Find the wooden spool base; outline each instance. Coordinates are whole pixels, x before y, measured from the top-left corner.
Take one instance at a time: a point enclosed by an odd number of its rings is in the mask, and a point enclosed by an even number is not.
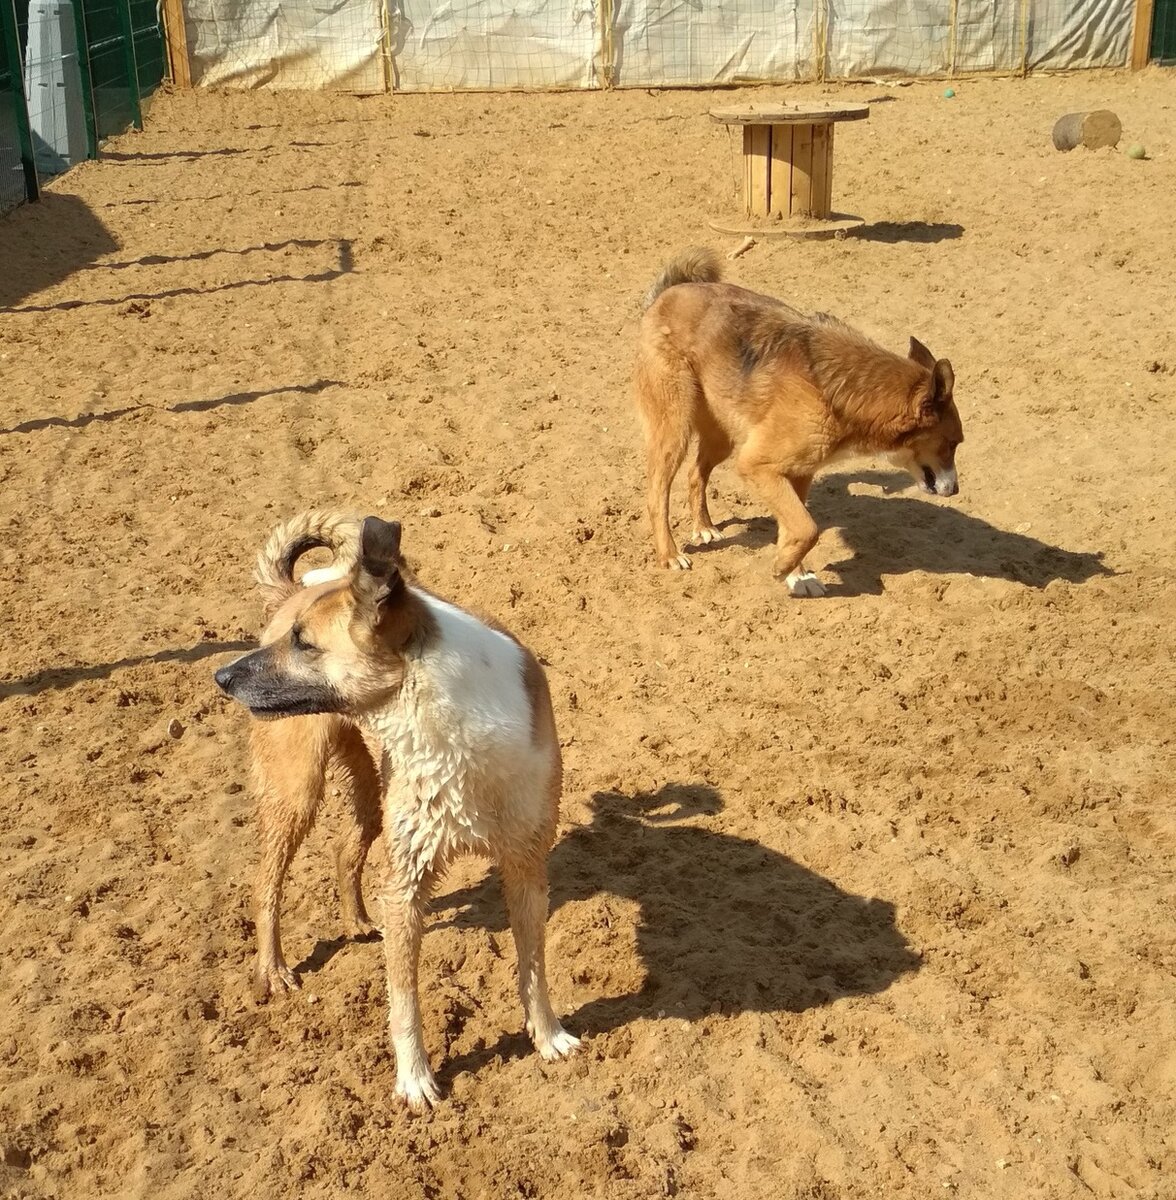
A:
[[[790,217],[777,220],[749,219],[711,220],[708,227],[717,232],[740,237],[750,236],[758,240],[790,238],[816,240],[843,237],[866,224],[864,219],[853,214],[831,213],[828,218],[805,217]]]
[[[711,116],[716,122],[743,127],[743,207],[748,218],[815,218],[827,221],[831,216],[834,133],[836,122],[868,118],[869,106],[815,102],[795,105],[781,104],[712,110]],[[830,236],[826,233],[793,234],[793,236]]]

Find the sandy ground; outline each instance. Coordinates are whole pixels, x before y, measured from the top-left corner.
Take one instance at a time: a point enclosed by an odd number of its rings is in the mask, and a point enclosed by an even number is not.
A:
[[[813,559],[832,594],[793,602],[770,576],[772,524],[728,467],[715,473],[713,511],[732,536],[680,576],[652,569],[643,509],[641,451],[627,388],[639,295],[670,253],[699,240],[730,247],[706,222],[733,209],[738,149],[706,116],[711,93],[351,98],[248,95],[159,97],[149,123],[0,223],[0,478],[3,482],[0,865],[0,1193],[14,1197],[657,1197],[1176,1197],[1174,598],[1176,89],[1169,73],[959,83],[826,89],[827,96],[874,101],[870,119],[838,134],[836,202],[868,220],[864,238],[762,245],[730,266],[737,281],[843,316],[898,349],[912,332],[954,362],[967,434],[956,500],[929,499],[878,463],[828,476],[811,502],[826,531]],[[211,672],[257,635],[250,560],[273,522],[324,502],[400,517],[422,576],[442,593],[499,614],[548,661],[568,769],[548,935],[553,999],[586,1045],[571,1063],[542,1065],[522,1037],[511,944],[495,882],[477,862],[456,869],[438,900],[423,952],[426,1039],[449,1097],[429,1118],[412,1118],[392,1101],[379,944],[341,940],[330,865],[331,809],[294,865],[284,910],[285,943],[303,991],[260,1007],[248,995],[254,838],[242,714],[214,691]],[[1049,147],[1056,115],[1109,105],[1152,159]]]

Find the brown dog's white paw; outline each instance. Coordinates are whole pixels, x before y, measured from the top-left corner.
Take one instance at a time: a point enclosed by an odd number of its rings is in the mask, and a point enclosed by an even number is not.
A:
[[[280,961],[264,965],[259,963],[254,969],[252,989],[255,1000],[263,1003],[273,995],[301,989],[297,978],[284,961]]]
[[[701,529],[695,530],[692,535],[692,541],[696,543],[709,544],[723,540],[723,535],[721,531],[713,526],[708,526]]]
[[[793,597],[802,598],[814,598],[826,595],[826,590],[815,574],[807,570],[801,569],[792,572],[786,577],[785,581]]]
[[[670,570],[688,570],[692,567],[690,560],[685,554],[679,553],[663,561],[662,565]]]
[[[580,1039],[569,1033],[559,1025],[552,1036],[543,1039],[533,1038],[538,1052],[545,1061],[555,1061],[567,1057],[576,1051],[580,1045]]]

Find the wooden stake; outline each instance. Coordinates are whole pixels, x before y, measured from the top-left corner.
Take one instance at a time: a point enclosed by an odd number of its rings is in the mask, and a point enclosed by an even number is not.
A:
[[[191,75],[182,0],[163,0],[161,4],[169,68],[172,83],[176,88],[191,88]]]
[[[1135,6],[1133,32],[1130,56],[1130,67],[1134,70],[1139,70],[1146,66],[1150,59],[1150,50],[1153,24],[1154,0],[1136,0]]]

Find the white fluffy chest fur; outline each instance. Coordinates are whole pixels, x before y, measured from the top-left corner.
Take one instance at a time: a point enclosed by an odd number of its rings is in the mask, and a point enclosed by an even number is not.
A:
[[[532,699],[525,683],[525,654],[515,641],[449,604],[421,594],[437,631],[419,655],[408,660],[402,689],[391,707],[369,715],[364,722],[383,747],[386,787],[385,818],[390,850],[415,879],[462,852],[498,853],[501,836],[520,824],[529,826],[525,811],[538,802],[555,766],[553,748],[536,746]]]

